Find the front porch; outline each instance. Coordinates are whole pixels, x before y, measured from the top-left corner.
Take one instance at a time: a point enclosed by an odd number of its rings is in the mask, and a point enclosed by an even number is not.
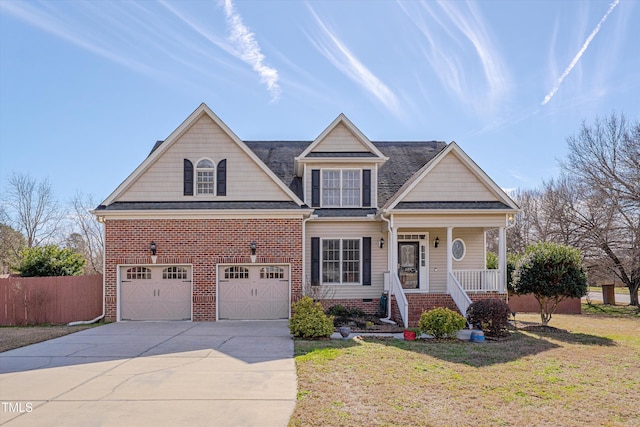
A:
[[[385,274],[385,289],[390,296],[388,307],[391,313],[389,317],[405,327],[416,326],[422,313],[438,307],[445,307],[459,312],[465,317],[468,306],[473,302],[485,299],[496,298],[506,302],[507,298],[506,288],[500,287],[501,270],[487,269],[485,270],[453,270],[449,276],[446,292],[408,292],[402,287],[398,274]]]
[[[494,217],[484,226],[479,225],[465,226],[459,224],[420,227],[408,218],[396,219],[396,224],[401,226],[393,227],[392,221],[388,234],[390,243],[389,252],[389,265],[398,267],[385,274],[385,291],[389,297],[388,311],[394,319],[406,327],[416,325],[422,312],[438,307],[445,307],[458,311],[464,316],[470,304],[475,301],[488,298],[498,298],[506,301],[506,228],[509,224],[509,219],[505,216],[500,217],[502,224],[496,223]],[[498,269],[486,269],[486,232],[492,229],[498,229]]]

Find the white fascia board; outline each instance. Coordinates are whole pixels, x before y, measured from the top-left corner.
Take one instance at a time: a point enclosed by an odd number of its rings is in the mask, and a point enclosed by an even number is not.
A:
[[[314,222],[371,222],[380,221],[380,219],[375,216],[359,217],[319,217],[314,215],[308,220]]]

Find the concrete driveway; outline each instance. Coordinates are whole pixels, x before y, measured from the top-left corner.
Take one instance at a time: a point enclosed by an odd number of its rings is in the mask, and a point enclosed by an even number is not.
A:
[[[286,321],[259,321],[253,322],[226,321],[222,322],[124,322],[105,325],[0,354],[0,424],[10,426],[281,426],[287,425],[296,403],[297,382],[293,354],[293,342],[290,337]]]

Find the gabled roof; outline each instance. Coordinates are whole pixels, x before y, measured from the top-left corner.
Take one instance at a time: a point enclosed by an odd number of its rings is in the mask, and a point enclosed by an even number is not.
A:
[[[446,147],[446,143],[441,141],[373,141],[372,143],[388,160],[378,168],[378,205],[383,205],[401,188],[403,184],[435,156]],[[303,186],[301,178],[295,175],[294,160],[314,142],[310,141],[245,141],[246,145],[291,189],[303,200]]]
[[[270,177],[276,185],[282,189],[291,199],[294,203],[301,207],[304,203],[295,192],[290,189],[271,169],[264,164],[256,154],[203,102],[187,119],[162,142],[158,141],[147,158],[130,174],[102,204],[107,206],[113,203],[152,165],[195,123],[202,117],[206,115],[223,130],[238,147],[250,158],[254,161],[256,165]]]
[[[301,177],[303,167],[299,164],[303,162],[308,158],[317,161],[320,159],[343,159],[347,158],[352,161],[363,159],[376,162],[383,162],[389,159],[342,113],[341,112],[336,119],[300,154],[295,158],[296,174]],[[320,147],[330,133],[341,125],[345,126],[360,144],[362,148],[358,150],[344,151],[336,151],[332,150],[328,151],[319,150]]]
[[[462,201],[452,203],[448,202],[414,203],[408,203],[403,200],[441,161],[449,155],[454,154],[468,169],[496,198],[499,203],[504,205],[504,209],[511,210],[519,210],[518,205],[476,164],[455,142],[451,142],[445,149],[441,151],[405,182],[395,195],[384,204],[383,210],[387,211],[399,208],[407,209],[410,205],[414,209],[472,209],[476,208],[497,209],[501,207],[498,204],[487,201],[478,200],[476,204]]]

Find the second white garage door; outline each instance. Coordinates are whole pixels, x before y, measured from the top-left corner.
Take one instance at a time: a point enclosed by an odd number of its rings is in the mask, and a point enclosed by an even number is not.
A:
[[[231,266],[220,266],[218,270],[218,319],[249,320],[264,320],[285,319],[289,318],[289,266],[285,265],[235,265]]]

